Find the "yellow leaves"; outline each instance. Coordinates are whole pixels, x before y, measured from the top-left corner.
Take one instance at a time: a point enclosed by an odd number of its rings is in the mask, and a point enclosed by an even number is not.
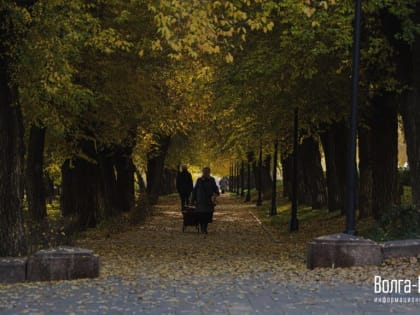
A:
[[[321,25],[319,21],[312,21],[311,25],[313,28],[320,27],[320,25]]]
[[[267,20],[266,16],[262,16],[261,18],[261,22],[264,24],[268,23],[267,22]]]
[[[210,42],[206,42],[198,46],[202,52],[205,52],[211,54],[216,54],[220,53],[220,46],[216,45],[212,45]]]
[[[108,29],[104,29],[94,36],[92,38],[88,43],[87,41],[86,46],[94,48],[106,54],[111,54],[117,51],[122,51],[126,52],[130,51],[133,46],[131,42],[124,40],[119,33],[114,29],[110,28]]]
[[[345,283],[364,284],[371,288],[374,274],[387,279],[397,279],[402,278],[416,280],[419,272],[418,258],[390,259],[380,266],[307,270],[304,262],[305,242],[302,234],[306,233],[306,220],[302,220],[304,230],[299,231],[295,238],[281,234],[282,243],[278,244],[270,241],[257,223],[248,213],[254,206],[244,205],[242,201],[233,197],[223,196],[216,209],[215,220],[211,225],[206,240],[191,228],[184,233],[180,232],[182,220],[177,198],[165,197],[155,209],[155,215],[148,218],[144,225],[132,226],[125,231],[110,236],[94,239],[90,236],[78,241],[101,255],[101,278],[49,283],[0,284],[0,296],[2,311],[17,314],[43,314],[48,311],[52,313],[83,314],[95,310],[99,313],[167,313],[174,309],[189,310],[194,305],[208,311],[221,303],[237,302],[260,294],[276,301],[269,312],[278,314],[277,306],[293,303],[292,307],[300,305],[308,310],[313,309],[314,300],[339,287],[341,295],[348,299],[349,286]],[[354,288],[356,299],[371,299],[373,291]],[[336,223],[328,218],[323,218],[326,226]],[[200,313],[200,308],[194,308],[191,312]],[[288,295],[297,295],[292,300]],[[72,303],[65,303],[67,297]],[[281,227],[287,229],[285,222]]]
[[[303,13],[308,17],[310,18],[316,11],[316,9],[311,7],[307,6],[304,5],[302,8]]]
[[[233,37],[234,33],[234,31],[235,31],[233,27],[230,28],[226,31],[221,32],[222,35],[226,37]]]
[[[169,53],[173,59],[181,59],[180,55],[198,58],[202,55],[219,53],[226,48],[229,49],[234,46],[241,46],[237,43],[237,39],[245,41],[246,30],[243,23],[248,24],[252,30],[261,30],[265,32],[271,31],[275,24],[269,20],[270,10],[264,7],[264,1],[214,1],[209,2],[205,5],[200,1],[174,1],[161,1],[159,7],[154,6],[152,10],[160,39],[164,42],[164,46],[172,49]],[[219,46],[222,41],[224,43],[224,47]]]
[[[302,10],[305,15],[310,18],[311,17],[313,16],[317,9],[328,10],[329,6],[329,1],[331,5],[335,5],[336,4],[336,0],[329,0],[327,1],[317,1],[316,4],[310,3],[312,4],[307,4],[303,3],[302,6]],[[316,5],[317,8],[313,7]]]
[[[326,1],[320,1],[319,5],[324,9],[327,10],[328,8],[328,2]]]
[[[274,28],[274,22],[270,21],[267,25],[263,27],[263,32],[266,33],[270,31]]]
[[[261,25],[260,23],[254,20],[248,20],[247,22],[252,31],[259,29]]]
[[[153,41],[152,44],[152,49],[156,51],[161,51],[163,49],[161,43],[162,42],[158,39],[157,39]]]
[[[234,59],[232,55],[229,53],[228,52],[225,56],[225,61],[228,63],[233,63]]]
[[[126,232],[113,234],[108,238],[85,239],[80,241],[80,246],[91,248],[101,256],[102,269],[101,278],[121,276],[128,281],[138,277],[152,279],[162,284],[192,276],[190,285],[199,285],[210,276],[221,275],[229,275],[238,279],[269,272],[273,275],[275,281],[306,284],[309,288],[314,283],[348,282],[355,283],[370,283],[374,274],[393,275],[397,274],[416,278],[418,259],[395,259],[385,262],[382,266],[307,270],[305,264],[305,247],[310,233],[309,228],[319,229],[318,227],[308,226],[308,221],[303,223],[301,231],[297,234],[277,233],[281,243],[272,242],[265,231],[249,213],[254,207],[240,203],[232,197],[225,196],[220,198],[215,214],[214,223],[209,226],[209,236],[205,239],[197,234],[193,228],[188,228],[186,233],[182,233],[182,217],[178,208],[178,201],[176,197],[167,197],[155,208],[153,217],[149,217],[143,225],[127,228]],[[338,222],[324,219],[324,223],[321,228],[333,228]],[[143,292],[142,297],[147,300],[149,292]],[[275,226],[266,226],[275,232]],[[287,230],[286,226],[280,228]]]
[[[216,8],[223,6],[222,5],[221,1],[214,1],[213,3],[213,7]]]

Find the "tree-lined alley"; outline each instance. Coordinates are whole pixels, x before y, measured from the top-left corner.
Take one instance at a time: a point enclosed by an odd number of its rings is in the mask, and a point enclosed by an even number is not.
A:
[[[273,148],[278,147],[285,196],[292,198],[294,113],[299,113],[298,200],[316,209],[327,207],[331,211],[342,210],[346,191],[345,172],[351,70],[353,2],[345,0],[308,1],[274,0],[202,1],[137,0],[127,1],[0,0],[0,256],[19,256],[28,253],[27,232],[33,222],[41,223],[48,219],[46,201],[60,186],[60,211],[70,226],[83,230],[157,200],[160,195],[174,192],[174,178],[181,162],[199,166],[210,164],[217,173],[227,175],[233,167],[250,164],[255,183],[265,198],[270,198],[274,155]],[[411,186],[413,205],[420,205],[420,150],[419,141],[420,107],[419,0],[392,1],[375,0],[363,4],[363,27],[361,62],[358,180],[358,213],[360,218],[373,217],[378,220],[401,202],[402,184]],[[403,128],[407,148],[409,179],[403,184],[398,169],[398,129]],[[326,174],[321,165],[324,158]]]

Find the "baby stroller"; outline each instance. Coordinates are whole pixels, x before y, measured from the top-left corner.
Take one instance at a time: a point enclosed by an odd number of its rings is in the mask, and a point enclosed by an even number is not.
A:
[[[182,231],[185,232],[187,226],[192,226],[196,228],[198,234],[200,230],[199,227],[199,221],[197,212],[195,207],[193,206],[184,206],[182,211],[183,219],[183,224]]]

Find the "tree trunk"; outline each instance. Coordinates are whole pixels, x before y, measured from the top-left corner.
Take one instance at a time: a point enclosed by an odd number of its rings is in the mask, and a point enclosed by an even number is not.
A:
[[[345,199],[347,187],[347,169],[348,133],[348,128],[344,122],[339,123],[335,130],[335,149],[336,151],[335,156],[336,160],[335,161],[338,183],[339,201],[340,201],[339,205],[341,208],[341,213],[344,214],[345,206]]]
[[[272,216],[277,214],[277,177],[278,157],[278,140],[276,140],[274,144],[273,160],[272,181],[271,203],[271,206],[269,214]]]
[[[64,216],[70,216],[76,218],[79,229],[84,230],[88,228],[95,227],[100,220],[102,215],[106,212],[104,208],[108,203],[104,200],[103,185],[100,180],[101,176],[101,172],[99,164],[85,159],[75,158],[71,165],[70,160],[65,161],[62,167],[62,183],[61,206],[62,212]],[[85,141],[80,144],[81,151],[91,159],[97,159],[94,143]]]
[[[61,208],[64,216],[76,217],[78,227],[82,230],[89,228],[95,227],[98,222],[98,211],[100,208],[98,201],[98,197],[99,187],[97,178],[98,176],[98,169],[97,165],[82,159],[75,159],[71,168],[69,160],[65,161],[62,168],[62,183]]]
[[[258,161],[252,161],[251,168],[252,166],[252,179],[255,184],[255,189],[258,190],[260,189],[260,186],[258,182],[259,180],[259,174]]]
[[[134,178],[135,168],[131,157],[132,151],[131,149],[121,154],[118,155],[115,160],[115,165],[117,173],[117,179],[116,183],[117,187],[117,197],[120,211],[126,212],[130,211],[134,205],[135,199]]]
[[[373,179],[373,166],[372,137],[372,133],[370,128],[359,128],[358,136],[359,158],[359,171],[360,175],[359,184],[359,218],[364,218],[368,217],[372,215],[372,201]]]
[[[240,163],[240,195],[243,197],[245,194],[245,167],[243,159]]]
[[[16,98],[9,84],[10,78],[6,59],[0,54],[0,257],[5,256],[18,256],[25,255],[27,251],[23,219],[23,196],[24,176],[23,172],[24,156],[23,129],[22,118],[20,108],[15,102]],[[0,49],[2,45],[0,42]]]
[[[396,66],[397,79],[403,84],[407,84],[409,88],[404,92],[401,98],[402,100],[400,111],[403,121],[404,133],[407,146],[407,154],[410,173],[410,178],[412,189],[412,200],[418,211],[420,211],[420,118],[420,36],[416,33],[412,43],[408,43],[394,35],[402,33],[402,23],[396,15],[386,10],[382,10],[380,16],[384,33],[394,49],[394,62]],[[420,23],[420,4],[417,2],[414,8],[415,10],[410,17],[413,21],[413,25]],[[391,165],[391,161],[386,160]]]
[[[16,30],[20,25],[16,27],[7,10],[0,11],[0,26],[2,30],[0,34],[0,257],[5,256],[19,256],[27,254],[27,245],[25,234],[23,212],[24,178],[24,143],[23,138],[24,132],[22,115],[17,96],[17,87],[13,86],[11,80],[10,66],[12,61],[8,59],[10,55],[14,53],[10,51],[10,42],[14,45],[20,41],[21,30]],[[37,0],[16,0],[17,6],[29,6],[34,4]]]
[[[52,204],[54,198],[56,193],[54,186],[54,182],[49,175],[50,174],[44,173],[43,182],[45,195],[46,201],[47,203]]]
[[[119,207],[120,197],[117,193],[117,182],[115,174],[113,152],[107,151],[103,151],[98,154],[98,177],[97,179],[99,187],[98,196],[98,201],[100,205],[98,209],[102,209],[102,213],[105,218],[113,217],[118,214],[123,210]]]
[[[236,162],[236,195],[240,196],[239,195],[241,192],[241,169],[239,165],[239,162]]]
[[[262,173],[261,171],[262,176],[261,180],[263,197],[264,199],[268,199],[271,198],[271,189],[272,185],[271,170],[270,168],[271,164],[271,155],[266,155],[266,157],[263,162],[262,169]]]
[[[169,169],[170,177],[169,186],[169,190],[171,194],[172,194],[177,192],[176,187],[176,179],[178,174],[178,170],[173,169]]]
[[[404,103],[401,109],[401,113],[403,120],[405,138],[407,146],[408,165],[409,163],[413,203],[420,212],[420,127],[420,39],[418,35],[411,49],[403,56],[403,59],[407,64],[404,70],[405,74],[408,78],[410,89],[405,94]]]
[[[298,173],[297,189],[298,193],[297,194],[298,203],[300,204],[309,205],[311,204],[311,197],[310,184],[308,183],[308,179],[305,173],[304,164],[305,164],[304,159],[307,157],[303,157],[304,153],[302,150],[302,145],[299,145],[298,164],[297,175]],[[292,164],[293,166],[293,162],[292,160]]]
[[[26,172],[26,197],[27,195],[29,213],[32,219],[36,221],[42,221],[47,216],[46,205],[46,199],[44,178],[44,174],[43,170],[44,166],[44,158],[45,128],[32,125],[30,132],[28,148]]]
[[[344,122],[342,120],[327,127],[329,128],[320,135],[325,157],[326,163],[327,190],[328,198],[328,208],[330,212],[342,209],[344,212],[344,198],[346,178],[346,170],[347,134],[347,129]]]
[[[391,208],[395,200],[396,194],[398,194],[398,187],[396,187],[398,172],[398,127],[397,112],[395,102],[395,98],[387,93],[382,96],[375,97],[372,102],[373,111],[372,114],[372,154],[373,159],[372,168],[373,172],[372,207],[373,216],[377,219],[381,217],[382,212]]]
[[[137,180],[139,191],[141,193],[147,192],[146,191],[146,184],[141,173],[139,169],[135,167],[135,172]]]
[[[61,174],[62,180],[61,185],[60,204],[61,212],[64,217],[68,217],[76,214],[75,210],[75,206],[76,200],[73,198],[76,196],[75,187],[73,183],[73,170],[71,167],[71,160],[66,160],[61,167]]]
[[[164,169],[161,186],[161,190],[160,194],[163,195],[168,195],[176,192],[176,179],[178,172],[177,170],[169,169],[165,167]]]
[[[321,158],[319,148],[319,143],[312,137],[304,139],[299,149],[299,160],[301,163],[300,168],[302,169],[303,177],[302,181],[304,184],[303,190],[307,193],[309,200],[305,200],[307,204],[311,204],[312,209],[320,209],[327,204],[327,198],[326,185],[321,162]]]
[[[293,159],[291,155],[290,155],[285,158],[283,157],[281,161],[282,168],[283,186],[283,197],[286,198],[291,199],[292,193],[292,183],[293,163]]]
[[[157,145],[148,153],[147,164],[147,175],[146,173],[147,181],[147,186],[146,191],[149,197],[150,204],[156,204],[158,199],[161,185],[161,181],[163,174],[164,168],[164,164],[169,147],[170,143],[170,136],[157,136]]]

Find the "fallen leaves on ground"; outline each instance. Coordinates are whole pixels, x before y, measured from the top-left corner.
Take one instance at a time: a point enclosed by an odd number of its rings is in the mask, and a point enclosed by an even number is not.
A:
[[[275,301],[282,293],[295,294],[295,288],[307,289],[299,292],[302,303],[312,303],[316,291],[332,287],[343,287],[343,283],[366,284],[373,288],[373,279],[375,275],[390,279],[416,279],[419,274],[419,257],[387,260],[383,265],[347,268],[307,270],[305,263],[305,242],[318,233],[331,232],[325,225],[314,226],[302,224],[302,229],[297,233],[276,233],[257,223],[255,206],[242,203],[233,197],[224,196],[217,207],[214,222],[209,228],[209,235],[205,238],[191,226],[186,233],[182,233],[182,216],[178,208],[178,199],[164,198],[144,224],[127,227],[127,231],[113,234],[105,233],[99,229],[90,231],[76,245],[93,250],[100,255],[101,265],[100,278],[69,281],[23,283],[10,285],[0,285],[0,311],[24,314],[64,313],[69,314],[143,313],[154,309],[157,314],[160,307],[182,307],[194,306],[196,310],[214,309],[216,301],[227,304],[230,298],[234,300],[245,298],[254,292],[265,292]],[[263,289],[271,285],[273,289],[268,293]],[[369,291],[359,291],[363,300],[363,294]]]
[[[206,277],[218,275],[247,278],[265,274],[271,274],[266,281],[287,282],[310,286],[314,283],[328,283],[347,282],[359,284],[372,284],[374,275],[380,275],[384,278],[400,278],[417,279],[420,269],[417,259],[403,258],[388,260],[380,266],[369,266],[346,268],[307,270],[305,263],[305,248],[308,237],[303,231],[292,235],[280,234],[278,242],[274,242],[251,214],[254,210],[254,206],[239,203],[234,197],[224,196],[216,209],[214,223],[209,226],[209,235],[205,238],[197,233],[193,227],[188,228],[186,233],[182,233],[182,215],[178,208],[178,202],[173,198],[165,198],[156,208],[153,215],[142,225],[135,227],[129,231],[105,238],[81,240],[78,245],[93,250],[101,256],[101,277],[120,275],[127,279],[141,277],[165,281],[180,280],[194,276],[197,281],[205,281]]]

